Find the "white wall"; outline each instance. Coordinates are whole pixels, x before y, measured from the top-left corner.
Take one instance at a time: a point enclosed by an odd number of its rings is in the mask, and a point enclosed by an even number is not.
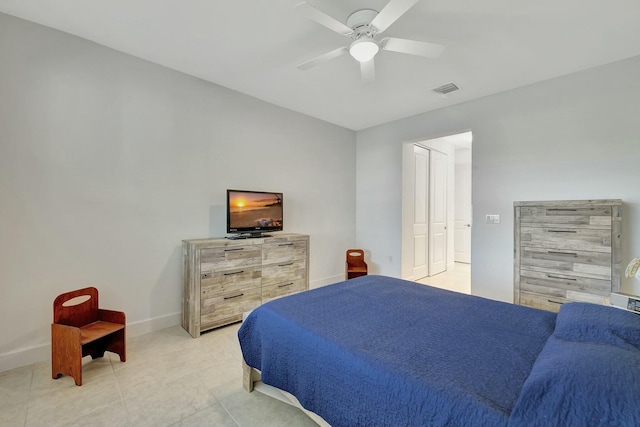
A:
[[[627,60],[397,121],[358,132],[357,139],[357,170],[356,243],[370,252],[375,273],[397,276],[401,275],[400,250],[402,144],[471,130],[473,134],[473,178],[472,293],[504,301],[512,301],[513,271],[513,202],[520,200],[619,198],[623,199],[623,258],[626,262],[640,254],[640,221],[640,125],[638,119],[640,108],[640,56]],[[640,282],[623,278],[623,290],[640,295]],[[485,214],[500,214],[503,222],[498,225],[484,224]]]
[[[49,357],[49,335],[53,298],[62,292],[90,285],[99,287],[102,306],[126,311],[130,335],[179,323],[181,304],[181,239],[225,235],[225,189],[234,188],[284,192],[285,231],[310,234],[310,286],[318,286],[342,279],[344,272],[344,251],[355,244],[355,133],[135,58],[58,31],[0,14],[0,371]]]

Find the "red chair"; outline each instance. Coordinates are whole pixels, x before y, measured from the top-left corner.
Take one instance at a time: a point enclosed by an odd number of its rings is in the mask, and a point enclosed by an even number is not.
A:
[[[51,326],[52,346],[52,378],[56,379],[61,375],[68,375],[73,377],[77,386],[82,386],[82,357],[90,355],[93,359],[103,357],[105,351],[110,351],[119,355],[122,362],[126,362],[125,313],[118,311],[106,310],[98,308],[98,290],[92,286],[59,295],[53,302],[53,322]]]
[[[364,251],[360,249],[350,249],[346,251],[346,268],[345,279],[348,280],[356,277],[363,276],[367,275],[368,269],[366,262],[364,260]]]

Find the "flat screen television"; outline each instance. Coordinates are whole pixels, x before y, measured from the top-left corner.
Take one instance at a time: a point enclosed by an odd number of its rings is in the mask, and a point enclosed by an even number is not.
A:
[[[231,234],[236,233],[230,238],[242,238],[263,237],[265,232],[276,231],[281,231],[283,228],[283,194],[276,192],[248,191],[247,190],[227,190],[227,233]]]

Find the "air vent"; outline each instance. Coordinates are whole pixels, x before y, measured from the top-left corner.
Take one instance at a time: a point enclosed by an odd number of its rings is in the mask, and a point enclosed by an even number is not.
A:
[[[452,82],[445,84],[431,90],[436,93],[445,95],[446,94],[459,90],[459,88],[455,83]]]

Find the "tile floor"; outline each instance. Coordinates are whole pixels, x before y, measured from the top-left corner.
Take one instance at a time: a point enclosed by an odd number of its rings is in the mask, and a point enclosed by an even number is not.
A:
[[[120,362],[117,355],[108,352],[103,359],[91,360],[89,356],[83,359],[83,386],[76,387],[72,378],[65,376],[53,381],[49,362],[43,362],[0,373],[0,427],[41,426],[136,426],[215,426],[242,427],[247,426],[316,427],[315,423],[300,410],[257,392],[247,393],[242,387],[241,355],[237,337],[238,323],[206,333],[194,340],[179,326],[128,339],[127,363]],[[418,282],[461,292],[470,293],[470,265],[456,263],[454,268],[438,275],[419,280]]]
[[[418,283],[425,284],[436,287],[463,293],[470,294],[471,292],[471,264],[460,263],[456,262],[453,266],[448,267],[447,271],[433,276],[427,277],[417,280]]]
[[[127,362],[122,364],[116,354],[106,353],[104,358],[92,360],[88,356],[83,359],[83,386],[77,387],[71,377],[64,376],[56,380],[51,379],[50,362],[43,362],[0,373],[0,426],[136,426],[288,426],[318,426],[298,409],[257,392],[249,393],[242,388],[241,354],[236,334],[240,324],[234,324],[206,333],[194,340],[179,326],[128,339]]]

